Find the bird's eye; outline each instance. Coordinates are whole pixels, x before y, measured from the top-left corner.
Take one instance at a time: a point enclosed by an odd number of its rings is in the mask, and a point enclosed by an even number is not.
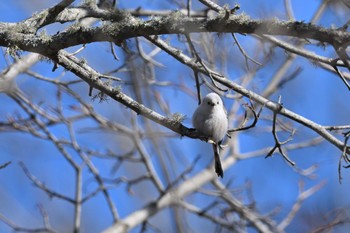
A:
[[[219,104],[219,101],[216,103]]]
[[[206,102],[209,104],[207,105],[210,105],[210,101]]]

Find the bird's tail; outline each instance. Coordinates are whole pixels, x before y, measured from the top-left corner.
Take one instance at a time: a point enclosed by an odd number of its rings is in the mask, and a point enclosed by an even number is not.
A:
[[[224,178],[223,177],[223,171],[220,159],[219,150],[219,146],[215,144],[213,144],[214,155],[215,163],[215,172],[217,173],[218,177]]]

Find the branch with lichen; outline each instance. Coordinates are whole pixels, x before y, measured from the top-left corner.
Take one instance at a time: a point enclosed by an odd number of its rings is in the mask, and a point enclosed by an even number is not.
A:
[[[263,20],[251,19],[248,15],[242,14],[225,16],[220,14],[212,18],[194,18],[185,16],[179,11],[166,16],[152,18],[145,20],[134,17],[127,12],[104,10],[96,8],[91,8],[83,17],[97,17],[105,22],[99,26],[95,27],[87,27],[79,25],[79,13],[75,18],[67,17],[67,21],[77,22],[65,30],[52,35],[45,35],[45,37],[31,33],[23,32],[23,23],[0,23],[0,46],[9,47],[16,45],[19,49],[39,53],[43,55],[53,54],[62,49],[82,44],[105,41],[121,44],[125,40],[132,38],[143,36],[170,34],[185,34],[203,32],[232,33],[237,33],[261,35],[278,35],[317,40],[321,43],[326,43],[336,46],[340,44],[343,46],[348,46],[350,39],[350,33],[339,29],[329,29],[308,23],[296,21],[284,21],[276,19],[268,20]],[[61,17],[59,23],[64,21]]]

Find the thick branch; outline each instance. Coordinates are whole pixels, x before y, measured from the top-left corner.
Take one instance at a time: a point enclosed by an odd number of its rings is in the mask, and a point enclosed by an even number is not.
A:
[[[177,117],[175,116],[171,118],[165,117],[141,104],[131,98],[123,93],[120,89],[113,87],[102,81],[100,78],[102,75],[97,72],[75,57],[71,56],[66,52],[62,50],[58,53],[57,57],[50,57],[55,61],[66,69],[71,71],[93,87],[101,91],[115,100],[126,106],[138,114],[142,115],[155,122],[170,129],[171,130],[183,136],[186,136],[192,138],[199,138],[205,140],[199,133],[182,125],[181,122],[181,117]]]
[[[227,19],[220,15],[212,19],[194,18],[190,18],[177,11],[169,16],[156,18],[145,21],[125,15],[125,19],[116,22],[112,15],[110,20],[115,22],[92,28],[75,25],[63,32],[60,32],[52,36],[49,35],[43,36],[31,34],[25,34],[20,31],[17,24],[0,23],[0,46],[10,47],[14,45],[20,49],[35,52],[42,54],[51,54],[56,52],[61,49],[77,45],[101,41],[107,41],[119,44],[124,40],[135,37],[142,36],[169,34],[178,34],[202,32],[237,33],[241,33],[261,35],[279,35],[311,39],[324,43],[335,45],[341,44],[346,47],[350,40],[350,33],[345,31],[325,28],[311,24],[294,21],[266,20],[254,20],[243,14],[237,15],[232,15]],[[121,13],[118,13],[119,18]]]
[[[55,6],[43,11],[38,14],[36,14],[27,20],[23,22],[27,27],[30,30],[27,30],[35,33],[39,28],[52,23],[55,22],[55,19],[59,13],[60,13],[67,7],[75,1],[73,0],[62,0],[61,2],[56,5]]]

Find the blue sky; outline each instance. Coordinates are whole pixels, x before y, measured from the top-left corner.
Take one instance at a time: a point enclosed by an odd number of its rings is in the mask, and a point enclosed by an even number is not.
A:
[[[306,178],[296,173],[277,153],[270,158],[259,157],[240,161],[225,172],[224,184],[233,179],[233,187],[241,187],[248,181],[252,183],[252,194],[257,204],[257,208],[263,213],[268,213],[277,207],[281,208],[275,219],[280,220],[287,214],[298,195],[298,181],[304,180],[306,189],[325,180],[327,185],[305,202],[296,220],[300,224],[292,224],[287,230],[293,232],[309,229],[308,222],[302,223],[303,216],[326,214],[332,209],[349,207],[349,171],[343,169],[343,184],[339,184],[337,169],[340,151],[325,141],[314,147],[289,152],[290,158],[297,163],[298,168],[305,169],[317,163],[318,168],[313,179]],[[32,185],[18,164],[22,160],[32,173],[50,187],[72,197],[74,193],[74,171],[51,144],[24,134],[0,132],[0,164],[9,161],[13,161],[10,166],[0,171],[0,212],[20,225],[27,227],[36,227],[42,223],[37,204],[43,205],[48,212],[53,225],[63,232],[71,232],[73,221],[73,206],[57,199],[51,199],[44,193]],[[302,67],[302,72],[271,97],[275,102],[280,94],[285,107],[320,124],[329,125],[341,125],[348,124],[349,108],[347,102],[349,92],[338,77],[315,66],[303,58],[296,58],[288,74],[298,67]],[[182,155],[173,159],[175,173],[183,170],[199,153],[201,157],[191,176],[211,163],[212,156],[207,154],[211,146],[197,140],[178,137],[170,140],[168,147]],[[115,134],[110,134],[99,131],[85,132],[80,130],[86,127],[94,127],[90,121],[86,120],[76,124],[78,141],[84,146],[88,145],[97,150],[109,149],[118,152],[129,149],[120,145],[124,139]],[[154,199],[155,190],[149,189],[149,185],[141,183],[133,188],[134,196],[126,194],[124,183],[111,193],[118,206],[120,217],[126,216],[136,209],[142,207],[146,200]],[[83,232],[98,232],[110,225],[112,219],[102,195],[100,194],[83,206]],[[55,1],[37,1],[18,0],[14,1],[0,2],[0,22],[17,22],[45,8],[53,5]],[[191,71],[165,53],[160,53],[155,58],[166,66],[156,70],[157,80],[183,84],[194,91],[194,83]],[[172,113],[180,113],[186,116],[184,124],[191,127],[190,118],[197,104],[195,98],[175,88],[165,87],[153,87],[163,95]],[[273,18],[286,19],[283,0],[236,1],[241,7],[240,12],[244,12],[254,18]],[[261,119],[255,128],[239,134],[239,152],[244,153],[274,145],[272,133],[262,130],[272,124]],[[55,104],[54,86],[38,81],[27,75],[21,75],[16,81],[21,90],[36,103],[44,101],[44,106],[48,107]],[[84,57],[93,68],[103,73],[119,66],[109,54],[109,43],[96,43],[89,45],[79,56]],[[87,94],[87,85],[83,84],[75,87],[82,98],[93,105],[96,111],[111,120],[122,123],[126,121],[125,107],[111,100],[105,103],[93,102]],[[287,57],[281,49],[277,49],[267,66],[258,71],[250,88],[259,93]],[[236,81],[245,74],[244,59],[229,37],[225,38],[230,60],[226,65],[226,75]],[[292,4],[296,20],[308,22],[322,1],[313,1],[294,0]],[[318,24],[328,27],[340,27],[346,22],[348,9],[330,8],[326,9]],[[119,8],[134,8],[140,6],[145,9],[177,9],[167,1],[133,1],[119,0]],[[0,93],[0,121],[19,110],[11,99]],[[53,79],[61,75],[62,69],[52,72],[52,64],[45,62],[35,65],[33,70]],[[317,136],[313,132],[295,123],[289,122],[297,131],[293,143]],[[174,222],[169,221],[170,211],[164,211],[153,218],[160,230],[165,230]],[[132,164],[128,164],[116,173],[114,177],[126,174],[131,177],[146,172]],[[248,53],[254,55],[256,40],[248,36],[239,36],[240,43]],[[94,162],[103,175],[108,176],[113,166],[109,160],[93,159]],[[307,45],[306,48],[326,56],[335,57],[333,49]],[[204,207],[208,202],[208,196],[196,195],[188,198],[200,207]],[[85,171],[84,192],[92,191],[97,185],[90,181],[92,176]],[[189,215],[189,219],[205,229],[215,229],[212,224]],[[51,127],[52,131],[59,137],[67,137],[67,131],[62,127]],[[62,104],[66,109],[78,103],[66,96]],[[4,56],[0,56],[0,67],[2,71],[7,66]],[[0,222],[0,232],[12,232],[7,226]],[[181,46],[175,37],[166,37],[175,46]],[[193,1],[194,9],[204,9],[200,3]],[[132,96],[132,87],[127,86],[122,89]],[[231,106],[234,100],[225,98],[225,106]],[[153,158],[154,165],[159,169],[159,159]],[[75,79],[73,75],[67,72],[64,78]],[[262,113],[271,117],[271,112],[265,108]],[[146,148],[152,153],[154,152],[149,141]],[[143,124],[142,117],[138,117],[139,124]],[[160,131],[169,132],[165,128],[159,127]],[[126,79],[127,74],[117,74]],[[196,233],[200,228],[192,228]],[[257,55],[258,60],[263,55]]]

